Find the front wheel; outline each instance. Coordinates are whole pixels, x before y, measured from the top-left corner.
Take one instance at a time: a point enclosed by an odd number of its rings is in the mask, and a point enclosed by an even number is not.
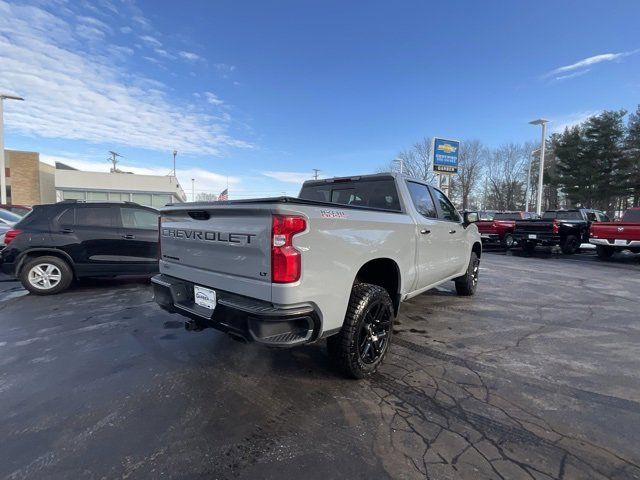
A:
[[[603,245],[597,245],[596,248],[596,252],[598,257],[602,259],[607,259],[611,257],[615,252],[614,248],[612,247],[607,246]]]
[[[370,376],[377,370],[388,350],[392,334],[392,324],[394,316],[394,308],[388,292],[380,286],[364,283],[360,283],[353,286],[347,312],[342,329],[339,333],[327,339],[327,346],[330,358],[335,367],[348,377],[359,379]]]
[[[48,295],[58,293],[68,288],[73,279],[73,273],[68,263],[58,257],[50,256],[41,256],[28,261],[21,270],[19,277],[22,284],[29,292],[38,295]]]
[[[466,273],[462,276],[455,279],[455,285],[457,294],[463,296],[470,296],[474,295],[478,284],[479,266],[480,262],[478,257],[475,252],[472,252],[469,264]]]
[[[509,249],[513,248],[515,244],[514,238],[512,234],[511,233],[507,233],[506,235],[505,233],[503,240],[503,244],[504,248]]]
[[[578,251],[580,246],[580,242],[577,236],[573,235],[568,235],[562,243],[561,245],[561,249],[564,254],[574,254]]]

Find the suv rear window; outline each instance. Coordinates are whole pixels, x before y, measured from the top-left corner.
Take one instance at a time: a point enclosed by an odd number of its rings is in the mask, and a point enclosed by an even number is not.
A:
[[[112,222],[111,209],[110,207],[90,206],[85,207],[76,207],[76,212],[75,225],[80,226],[98,226],[109,227],[113,226]]]
[[[399,212],[401,209],[395,182],[392,177],[383,177],[378,179],[352,180],[304,184],[298,198],[309,200],[333,203],[345,205],[366,207]]]
[[[583,217],[579,211],[551,211],[547,212],[544,212],[542,218],[545,219],[572,220],[583,220]]]

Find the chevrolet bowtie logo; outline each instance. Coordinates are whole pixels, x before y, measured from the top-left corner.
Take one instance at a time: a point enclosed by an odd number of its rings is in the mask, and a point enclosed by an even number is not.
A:
[[[444,144],[438,145],[437,149],[446,153],[451,153],[456,151],[458,149],[450,144],[446,143]]]

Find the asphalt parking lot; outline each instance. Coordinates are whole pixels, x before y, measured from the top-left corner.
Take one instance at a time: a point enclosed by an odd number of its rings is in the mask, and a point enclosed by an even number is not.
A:
[[[271,350],[241,343],[211,329],[201,333],[184,332],[180,318],[160,311],[153,302],[147,278],[86,282],[56,297],[27,296],[16,282],[0,281],[0,478],[375,478],[430,478],[434,479],[523,478],[640,478],[640,261],[633,255],[602,262],[592,253],[564,257],[542,252],[530,257],[487,252],[483,255],[480,288],[474,299],[456,297],[451,284],[406,303],[396,323],[394,343],[385,364],[374,378],[361,382],[343,379],[330,371],[323,344],[292,350]]]

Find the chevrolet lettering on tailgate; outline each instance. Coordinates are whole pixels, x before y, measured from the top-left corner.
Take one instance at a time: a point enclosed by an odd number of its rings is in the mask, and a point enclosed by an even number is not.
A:
[[[225,243],[244,244],[251,244],[251,239],[257,235],[253,234],[237,233],[211,231],[195,230],[175,228],[162,228],[161,233],[162,237],[169,237],[180,238],[203,241],[221,242]]]

